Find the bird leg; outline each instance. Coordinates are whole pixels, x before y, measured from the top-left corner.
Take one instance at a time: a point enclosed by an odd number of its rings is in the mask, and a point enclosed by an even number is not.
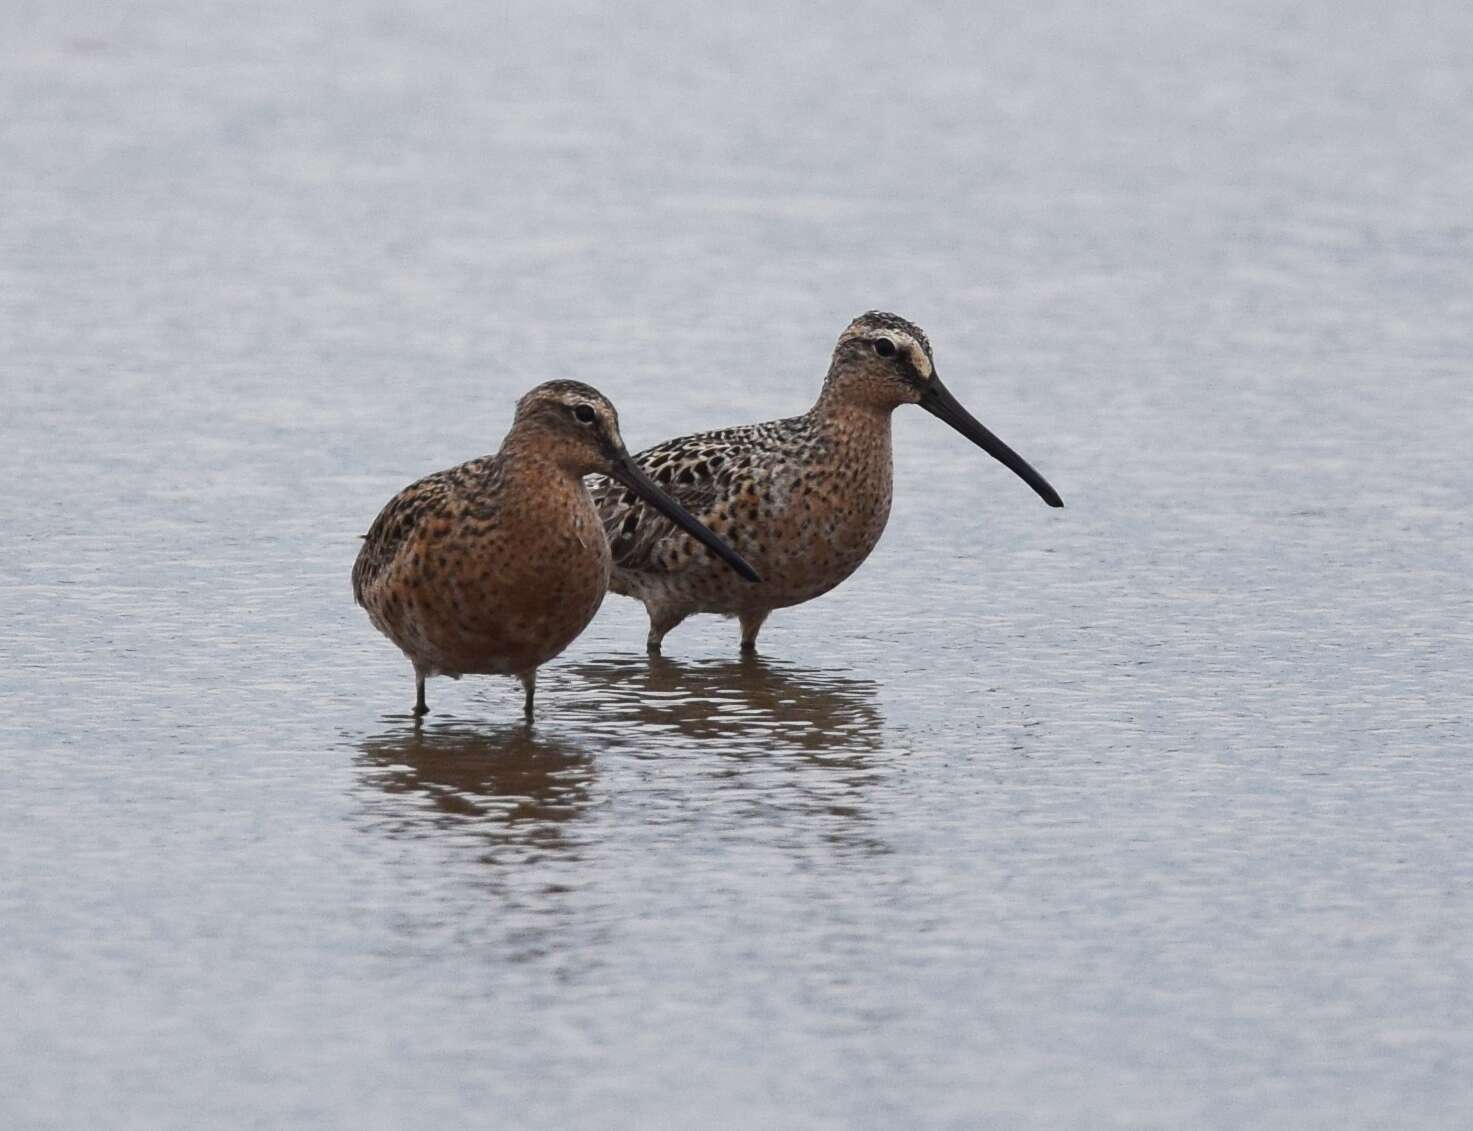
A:
[[[663,638],[683,621],[688,614],[661,609],[651,606],[646,606],[650,619],[650,627],[647,639],[647,651],[654,656],[660,654]]]
[[[524,715],[528,722],[532,722],[534,711],[534,699],[537,669],[533,668],[529,671],[521,674],[518,677],[525,690],[524,709]]]
[[[429,713],[426,701],[425,692],[425,677],[422,672],[416,671],[416,703],[412,713],[417,719]]]
[[[757,610],[738,614],[741,628],[741,651],[745,653],[752,653],[756,651],[756,638],[762,626],[772,610]]]

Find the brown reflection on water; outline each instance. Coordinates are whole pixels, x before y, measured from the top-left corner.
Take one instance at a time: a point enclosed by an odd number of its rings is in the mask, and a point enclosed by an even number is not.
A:
[[[469,834],[475,841],[474,855],[488,863],[574,861],[601,833],[595,820],[580,832],[580,818],[593,809],[598,776],[628,774],[631,759],[662,763],[657,776],[613,781],[613,795],[633,800],[648,791],[658,795],[661,821],[698,822],[719,812],[722,830],[746,836],[777,823],[788,833],[807,826],[818,840],[849,849],[880,852],[868,811],[870,793],[895,761],[882,755],[883,726],[875,683],[839,673],[746,657],[686,663],[641,655],[592,660],[549,669],[540,684],[538,721],[533,725],[496,719],[509,708],[505,689],[489,683],[478,704],[487,722],[465,717],[393,722],[391,729],[356,742],[367,826],[394,839]]]
[[[435,938],[448,929],[483,953],[494,953],[513,963],[565,960],[577,952],[577,906],[589,872],[575,831],[578,817],[588,808],[597,765],[589,751],[574,742],[541,738],[525,724],[481,725],[457,719],[416,724],[407,720],[390,730],[358,742],[363,828],[394,840],[422,842],[434,853],[449,852],[434,874],[441,887],[422,884],[406,895],[394,918],[398,932],[409,939]],[[587,962],[573,962],[567,976],[584,970]]]
[[[864,755],[881,749],[883,720],[876,704],[877,684],[836,672],[801,668],[752,656],[696,662],[641,656],[600,659],[567,666],[558,675],[571,686],[585,689],[556,708],[571,717],[587,718],[600,729],[617,728],[623,737],[659,746],[669,742],[699,743],[720,755],[754,755],[796,752],[834,766],[864,767]]]
[[[878,706],[878,684],[840,672],[799,667],[752,656],[693,662],[643,656],[589,660],[560,670],[560,678],[583,690],[562,707],[571,724],[643,759],[663,763],[660,776],[688,816],[719,814],[724,830],[742,837],[764,829],[782,829],[795,845],[822,842],[841,851],[884,852],[871,811],[875,790],[894,769],[896,759],[885,753],[884,720]]]
[[[366,780],[387,796],[371,806],[382,829],[395,836],[422,836],[437,828],[463,828],[469,825],[529,847],[557,848],[563,844],[561,826],[587,805],[595,767],[591,753],[565,741],[545,740],[521,723],[496,727],[457,722],[410,724],[361,741],[358,762],[367,772]]]

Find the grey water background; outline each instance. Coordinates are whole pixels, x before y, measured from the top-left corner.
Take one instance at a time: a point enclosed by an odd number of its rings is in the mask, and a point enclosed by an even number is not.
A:
[[[4,1126],[1456,1127],[1473,1111],[1473,527],[1473,145],[1473,10],[1465,4],[785,5],[265,3],[9,4],[0,64],[0,1116]],[[496,448],[517,394],[555,375],[591,381],[621,405],[630,445],[806,408],[843,324],[869,306],[898,310],[926,326],[950,387],[1061,489],[1060,513],[923,412],[896,416],[897,499],[887,537],[861,572],[826,599],[772,618],[757,663],[739,661],[733,624],[691,621],[648,662],[641,609],[617,598],[542,679],[536,728],[524,730],[511,681],[434,682],[428,725],[411,726],[409,668],[352,604],[347,576],[360,534],[389,495],[416,476]]]

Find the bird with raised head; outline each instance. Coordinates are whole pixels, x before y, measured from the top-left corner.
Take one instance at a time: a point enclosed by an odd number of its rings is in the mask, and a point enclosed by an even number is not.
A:
[[[1062,507],[1060,496],[1027,462],[981,424],[959,403],[937,375],[930,343],[920,327],[896,315],[873,310],[855,319],[840,335],[817,402],[803,415],[676,438],[638,453],[634,459],[651,478],[752,563],[763,576],[759,584],[738,584],[704,549],[649,506],[638,494],[605,477],[594,482],[593,494],[614,554],[613,592],[641,600],[649,616],[648,650],[658,652],[665,635],[693,613],[715,613],[739,618],[742,650],[754,650],[759,629],[773,610],[813,600],[848,578],[874,549],[886,527],[892,500],[891,414],[901,405],[916,404],[952,427],[1021,477],[1049,506]]]

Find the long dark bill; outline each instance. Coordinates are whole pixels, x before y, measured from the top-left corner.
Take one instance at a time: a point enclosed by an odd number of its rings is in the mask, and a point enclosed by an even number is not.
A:
[[[939,380],[933,375],[920,402],[921,407],[949,425],[1011,470],[1022,479],[1051,507],[1063,507],[1063,501],[1056,491],[1035,469],[972,416]]]
[[[644,473],[625,452],[613,457],[610,470],[612,477],[618,480],[724,560],[732,569],[749,582],[760,582],[761,578],[751,566],[727,544],[667,494]]]

